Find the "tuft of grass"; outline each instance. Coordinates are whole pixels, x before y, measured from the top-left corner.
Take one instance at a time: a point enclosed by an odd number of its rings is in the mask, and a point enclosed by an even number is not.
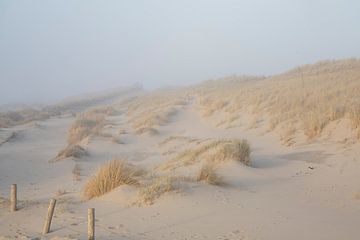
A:
[[[306,136],[307,136],[309,140],[313,139],[321,134],[322,131],[329,121],[329,119],[323,118],[315,113],[308,116],[304,122],[304,132]]]
[[[78,158],[78,159],[89,155],[88,151],[86,149],[79,145],[70,145],[65,148],[66,149],[61,150],[55,158],[55,161],[58,161],[67,158],[71,157]]]
[[[67,141],[69,145],[76,144],[80,143],[82,140],[89,136],[93,134],[99,133],[105,122],[105,117],[104,113],[100,112],[96,111],[90,111],[80,114],[72,125],[68,131],[68,137]]]
[[[138,199],[136,200],[134,204],[139,206],[146,205],[150,205],[154,204],[155,200],[156,200],[165,194],[176,190],[177,188],[175,185],[175,179],[171,177],[167,176],[162,176],[164,177],[158,177],[153,181],[150,182],[150,184],[143,186],[140,190],[138,195]]]
[[[64,149],[59,152],[55,160],[58,160],[70,157],[80,158],[88,154],[85,149],[80,145],[84,145],[84,140],[91,136],[101,136],[110,138],[113,136],[103,132],[102,131],[106,123],[105,117],[109,115],[115,114],[115,110],[110,107],[97,107],[99,108],[94,108],[80,114],[76,118],[75,122],[71,126],[68,131],[67,140],[68,145]]]
[[[128,121],[130,123],[136,134],[142,134],[147,133],[152,134],[156,134],[159,127],[166,124],[170,121],[172,116],[173,116],[177,113],[178,109],[187,104],[186,98],[182,96],[184,91],[173,91],[169,90],[167,91],[157,91],[147,95],[142,96],[136,99],[130,103],[127,111]]]
[[[28,123],[33,121],[44,120],[50,118],[51,114],[48,112],[44,110],[39,110],[31,108],[26,108],[21,110],[15,111],[0,112],[0,128],[4,128],[18,125]]]
[[[192,149],[185,150],[169,161],[161,165],[159,168],[163,170],[172,170],[180,167],[192,165],[200,163],[204,161],[210,163],[218,163],[225,162],[233,160],[238,161],[246,165],[250,165],[250,157],[251,149],[249,144],[246,140],[232,139],[224,139],[220,140],[214,140],[205,143]]]
[[[138,186],[139,184],[138,180],[135,177],[142,173],[133,165],[128,164],[122,160],[113,160],[100,167],[94,176],[89,179],[84,188],[83,195],[86,200],[101,196],[122,185],[131,185]]]
[[[196,180],[200,182],[205,182],[212,185],[219,185],[223,184],[223,178],[219,176],[216,172],[216,168],[215,164],[208,163],[204,165],[203,165],[198,174]]]

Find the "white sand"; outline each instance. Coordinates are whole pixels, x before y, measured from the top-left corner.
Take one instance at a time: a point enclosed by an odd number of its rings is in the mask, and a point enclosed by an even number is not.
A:
[[[59,189],[64,189],[67,193],[59,197],[51,232],[44,239],[60,239],[64,237],[72,239],[86,239],[87,227],[86,219],[87,208],[96,207],[96,239],[271,239],[277,240],[284,239],[359,239],[360,233],[360,144],[340,144],[337,139],[326,139],[310,144],[287,147],[281,145],[274,133],[264,134],[262,129],[247,130],[246,126],[229,129],[215,129],[207,122],[189,105],[174,116],[170,124],[159,128],[159,134],[154,136],[134,135],[123,114],[113,118],[119,128],[127,129],[129,133],[122,136],[123,144],[117,144],[102,138],[96,138],[89,143],[90,156],[76,162],[70,159],[54,163],[48,163],[66,143],[66,133],[69,126],[74,119],[70,117],[52,119],[40,122],[38,126],[29,124],[6,130],[19,133],[11,141],[0,145],[0,230],[0,235],[12,239],[17,238],[32,239],[41,238],[41,232],[49,201]],[[100,164],[115,157],[124,157],[142,166],[152,166],[169,158],[162,153],[181,147],[181,140],[167,145],[158,145],[169,136],[184,136],[198,139],[211,138],[246,138],[252,146],[252,167],[247,167],[238,163],[228,163],[218,170],[228,185],[222,186],[215,186],[199,183],[187,183],[180,193],[170,193],[161,197],[154,205],[142,207],[129,206],[127,193],[132,191],[128,186],[121,187],[100,198],[85,202],[81,201],[81,190],[86,180]],[[19,211],[11,214],[8,210],[8,196],[11,183],[18,183]],[[81,181],[73,181],[72,169],[77,162],[81,168]]]

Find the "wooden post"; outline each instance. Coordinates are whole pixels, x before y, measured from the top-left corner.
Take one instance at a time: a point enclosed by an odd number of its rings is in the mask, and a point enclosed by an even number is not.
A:
[[[10,206],[10,211],[17,211],[17,186],[16,184],[12,184],[11,187],[11,192],[10,203],[11,201]]]
[[[49,233],[52,219],[53,217],[56,201],[55,199],[51,199],[50,202],[47,215],[45,221],[44,227],[43,230],[43,234],[45,234]]]
[[[88,240],[95,240],[95,209],[93,208],[89,208],[88,211]]]

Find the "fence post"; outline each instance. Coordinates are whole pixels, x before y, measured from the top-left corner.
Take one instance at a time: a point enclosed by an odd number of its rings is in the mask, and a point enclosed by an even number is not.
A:
[[[43,234],[45,234],[49,233],[50,229],[51,223],[53,216],[56,203],[56,200],[55,199],[51,199],[50,202],[47,215],[46,217],[44,226],[43,230]]]
[[[95,209],[93,208],[89,208],[88,211],[88,240],[95,240]]]
[[[12,184],[11,187],[10,205],[10,211],[17,211],[17,186],[16,184]]]

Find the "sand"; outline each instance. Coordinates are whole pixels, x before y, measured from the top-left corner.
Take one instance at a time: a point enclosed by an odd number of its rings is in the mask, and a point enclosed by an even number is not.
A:
[[[264,129],[251,128],[245,125],[227,129],[216,128],[198,113],[191,101],[170,118],[169,124],[158,127],[158,135],[137,135],[131,128],[123,111],[111,118],[116,127],[107,129],[115,134],[121,128],[127,132],[120,135],[123,144],[118,144],[101,137],[92,138],[86,146],[91,155],[78,159],[66,159],[55,163],[49,162],[66,144],[67,130],[75,118],[71,116],[63,116],[25,125],[9,128],[1,135],[3,139],[17,133],[10,141],[4,141],[0,146],[0,235],[0,239],[87,239],[87,208],[94,207],[96,211],[96,239],[233,239],[327,239],[358,239],[360,235],[360,145],[341,143],[337,138],[319,139],[310,143],[299,143],[289,147],[282,145],[276,133],[264,133]],[[248,140],[252,147],[251,166],[230,162],[222,165],[218,172],[224,179],[225,185],[217,186],[193,182],[184,183],[180,191],[171,192],[160,197],[152,206],[135,206],[130,204],[134,189],[126,186],[122,186],[103,196],[89,201],[82,201],[82,189],[86,181],[101,164],[115,157],[124,158],[135,164],[151,168],[169,159],[170,155],[192,145],[183,139],[198,139],[212,139],[229,138],[239,138]],[[41,232],[49,201],[54,197],[58,200],[50,233],[42,237]],[[11,183],[18,184],[19,211],[9,212],[8,201]],[[74,180],[72,171],[76,163],[82,169],[79,181]],[[172,136],[181,136],[164,145],[160,143]],[[59,196],[58,191],[65,193]]]

